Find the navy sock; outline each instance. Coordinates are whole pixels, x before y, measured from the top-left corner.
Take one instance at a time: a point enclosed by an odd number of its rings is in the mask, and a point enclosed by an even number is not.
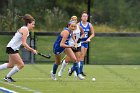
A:
[[[74,70],[76,71],[77,75],[80,74],[80,70],[77,62],[75,63],[73,63]]]
[[[71,68],[72,73],[75,69],[74,64]]]
[[[83,70],[84,61],[80,61],[80,73],[84,71]]]
[[[54,63],[53,68],[53,74],[57,74],[56,73],[58,66],[58,65]]]

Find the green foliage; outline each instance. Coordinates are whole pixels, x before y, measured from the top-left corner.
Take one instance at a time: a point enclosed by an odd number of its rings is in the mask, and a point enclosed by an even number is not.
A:
[[[44,30],[49,31],[62,31],[63,27],[65,27],[69,20],[66,19],[70,19],[66,16],[67,14],[58,8],[56,7],[54,7],[53,10],[49,10],[48,8],[45,12],[46,13],[44,19],[45,21],[46,19],[46,29]]]
[[[6,9],[6,13],[4,15],[0,15],[0,31],[15,31],[17,27],[17,15],[16,17],[10,9]],[[15,11],[16,11],[16,10],[15,9]]]
[[[83,10],[87,10],[87,0],[78,0],[74,1],[68,0],[23,0],[8,0],[7,2],[3,0],[1,2],[2,5],[0,11],[0,30],[3,31],[16,31],[14,30],[21,26],[21,20],[17,18],[17,15],[23,16],[24,14],[28,13],[32,15],[36,20],[36,31],[40,30],[43,31],[43,30],[48,31],[60,31],[67,23],[69,19],[72,15],[74,15],[78,16],[78,18],[80,21],[81,13]],[[140,13],[139,11],[140,7],[140,1],[138,0],[91,0],[91,11],[90,15],[91,19],[91,23],[101,25],[99,24],[107,25],[113,27],[117,29],[126,29],[128,28],[135,29],[135,32],[140,30],[140,17],[139,19]]]
[[[94,14],[95,20],[98,24],[102,23],[104,24],[111,25],[118,28],[122,28],[124,29],[129,27],[133,28],[137,28],[137,30],[140,30],[139,26],[137,25],[140,25],[140,21],[139,16],[140,16],[140,12],[138,12],[140,8],[140,6],[137,4],[140,4],[140,1],[138,0],[94,0],[94,10],[95,8]]]
[[[106,25],[100,24],[102,25],[95,25],[94,27],[94,31],[97,32],[116,32],[120,30],[119,28],[119,30],[114,28],[115,27],[113,27]]]

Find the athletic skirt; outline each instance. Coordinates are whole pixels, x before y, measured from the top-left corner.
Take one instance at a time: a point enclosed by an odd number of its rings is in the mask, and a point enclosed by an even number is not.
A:
[[[14,51],[11,47],[6,47],[6,53],[8,54],[12,54],[19,53],[19,51],[18,50]]]

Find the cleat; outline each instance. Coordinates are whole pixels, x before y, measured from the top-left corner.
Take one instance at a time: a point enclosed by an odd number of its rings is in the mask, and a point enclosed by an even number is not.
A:
[[[73,72],[73,70],[72,72],[70,67],[68,70],[68,75],[71,76]]]
[[[86,78],[84,77],[80,74],[77,75],[77,76],[79,80],[82,80]]]
[[[10,77],[5,77],[4,80],[8,82],[17,82],[14,80]]]
[[[80,73],[84,76],[86,76],[86,74],[82,72]]]
[[[52,80],[56,81],[58,79],[54,76],[56,75],[52,73],[52,72],[51,70],[50,76]]]

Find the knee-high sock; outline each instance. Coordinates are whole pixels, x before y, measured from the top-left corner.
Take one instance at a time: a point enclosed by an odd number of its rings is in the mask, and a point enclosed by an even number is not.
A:
[[[74,62],[76,63],[73,63],[73,65],[72,69],[74,69],[73,72],[75,70],[78,76],[79,73],[80,75],[80,70],[78,64],[78,62]]]
[[[53,68],[53,74],[57,74],[56,73],[58,66],[58,65],[54,63]]]
[[[65,62],[65,61],[64,59],[60,70],[63,72],[65,68],[65,67],[69,64]]]
[[[10,77],[19,71],[19,68],[16,66],[15,65],[7,75],[6,77]]]
[[[84,61],[80,61],[80,73],[84,71],[83,70]]]
[[[3,63],[5,64],[0,65],[0,70],[8,69],[7,68],[8,63]]]

